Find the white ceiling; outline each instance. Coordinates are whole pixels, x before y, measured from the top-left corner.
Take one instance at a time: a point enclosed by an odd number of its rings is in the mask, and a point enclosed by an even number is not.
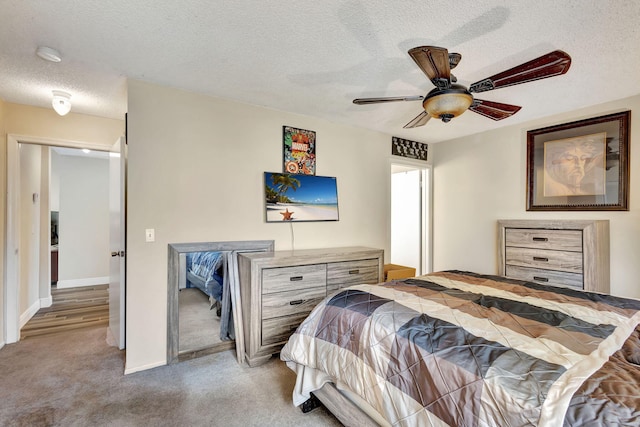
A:
[[[126,79],[131,78],[294,113],[313,116],[423,142],[436,142],[547,116],[640,93],[640,3],[636,0],[563,0],[513,1],[471,0],[443,2],[420,0],[294,0],[286,1],[218,0],[82,0],[0,0],[0,98],[8,102],[50,107],[51,89],[63,90],[72,93],[72,112],[122,119],[127,108]],[[355,97],[425,95],[433,86],[405,52],[418,45],[437,45],[462,54],[462,60],[454,72],[461,84],[469,84],[559,48],[572,56],[571,70],[562,76],[484,93],[479,98],[523,106],[515,116],[497,123],[469,111],[447,124],[432,119],[425,127],[405,130],[401,127],[421,111],[420,102],[391,103],[360,107],[351,103]],[[34,54],[40,44],[58,49],[64,57],[62,63],[47,63]]]

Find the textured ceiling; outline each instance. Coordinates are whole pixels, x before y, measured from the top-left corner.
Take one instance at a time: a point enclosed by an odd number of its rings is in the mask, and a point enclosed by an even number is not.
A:
[[[126,108],[126,78],[131,78],[294,113],[313,116],[424,142],[437,142],[622,98],[640,93],[640,3],[636,0],[580,0],[498,1],[482,0],[447,2],[407,0],[388,1],[378,0],[304,0],[281,2],[201,0],[83,0],[0,0],[0,98],[8,102],[49,107],[53,88],[72,93],[73,112],[123,119]],[[480,98],[523,106],[515,116],[497,123],[469,111],[447,124],[432,119],[425,127],[406,130],[401,127],[422,110],[419,101],[362,106],[352,104],[352,98],[375,96],[424,95],[433,87],[405,52],[418,45],[437,45],[462,54],[462,60],[454,72],[464,86],[559,48],[572,56],[572,67],[566,75],[485,93]],[[64,57],[62,63],[47,63],[34,54],[40,44],[58,49]]]

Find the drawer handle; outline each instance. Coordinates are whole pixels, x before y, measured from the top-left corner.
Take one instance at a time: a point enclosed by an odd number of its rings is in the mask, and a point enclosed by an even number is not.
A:
[[[548,238],[544,237],[532,237],[533,241],[540,242],[547,242],[548,240]]]
[[[349,270],[348,274],[359,274],[359,269],[354,269],[356,270]]]
[[[534,256],[533,259],[534,261],[538,261],[547,262],[549,261],[549,259],[544,257],[538,257]]]
[[[291,278],[290,276],[290,281],[301,281],[303,280],[303,276],[292,276]]]
[[[533,279],[535,281],[546,282],[550,281],[548,280],[550,279],[543,277],[534,276]]]
[[[298,305],[302,304],[304,300],[300,299],[302,300],[294,300],[289,302],[290,305]]]

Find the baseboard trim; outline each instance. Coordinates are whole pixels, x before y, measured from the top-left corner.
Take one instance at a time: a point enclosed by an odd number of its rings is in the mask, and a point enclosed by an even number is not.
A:
[[[154,363],[138,366],[133,368],[129,368],[125,366],[124,374],[126,375],[150,369],[157,367],[164,366],[166,365],[166,361],[162,361]]]
[[[48,297],[40,299],[40,308],[44,308],[51,307],[52,303],[52,296],[48,296]]]
[[[98,285],[109,284],[110,279],[108,276],[98,277],[78,279],[62,280],[57,281],[57,288],[59,289],[79,287],[92,286]]]
[[[23,326],[25,326],[28,321],[35,315],[40,308],[40,300],[38,300],[32,304],[25,312],[20,315],[19,323],[20,327],[21,330]]]

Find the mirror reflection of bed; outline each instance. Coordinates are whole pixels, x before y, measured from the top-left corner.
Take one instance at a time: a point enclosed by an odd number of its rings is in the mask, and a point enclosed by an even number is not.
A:
[[[223,342],[230,342],[229,329],[229,318],[231,314],[227,303],[227,309],[223,314],[223,293],[225,269],[225,260],[224,253],[220,251],[209,251],[205,252],[191,252],[186,254],[186,278],[181,283],[179,294],[179,351],[194,351],[216,346]]]

